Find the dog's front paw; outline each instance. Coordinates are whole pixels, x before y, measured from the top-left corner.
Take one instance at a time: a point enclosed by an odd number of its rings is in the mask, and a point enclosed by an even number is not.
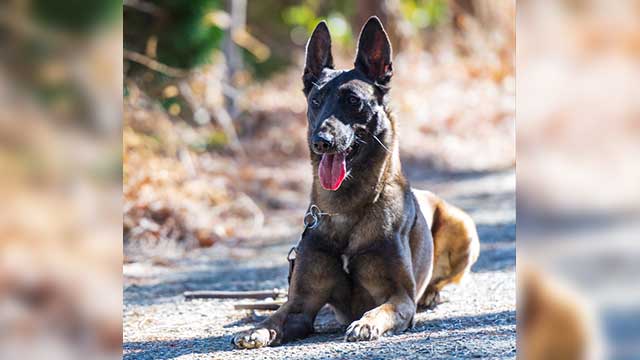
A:
[[[382,335],[378,327],[373,323],[364,318],[359,320],[355,321],[348,327],[346,331],[345,340],[350,342],[357,341],[367,341],[374,340],[378,339],[380,335]]]
[[[232,341],[233,345],[238,348],[243,349],[250,349],[257,348],[269,345],[275,337],[275,331],[265,328],[257,328],[241,332],[235,335]]]

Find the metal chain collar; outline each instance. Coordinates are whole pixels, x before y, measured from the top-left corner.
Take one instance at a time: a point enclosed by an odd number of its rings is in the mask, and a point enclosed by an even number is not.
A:
[[[296,251],[302,238],[307,229],[313,229],[317,228],[320,224],[321,220],[323,216],[330,216],[333,214],[322,212],[317,205],[311,204],[308,211],[305,214],[303,219],[304,229],[300,239],[296,245],[297,246],[292,247],[287,256],[287,258],[290,262],[296,258]]]
[[[307,228],[312,229],[316,228],[320,223],[321,218],[326,215],[331,216],[332,214],[322,212],[316,204],[312,204],[307,212],[304,217],[303,222],[306,231]]]

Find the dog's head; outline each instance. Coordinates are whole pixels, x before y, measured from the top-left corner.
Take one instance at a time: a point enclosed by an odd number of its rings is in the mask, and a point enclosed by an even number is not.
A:
[[[374,154],[389,150],[385,139],[392,126],[385,109],[392,71],[391,54],[391,45],[381,23],[377,17],[371,17],[361,31],[353,70],[335,70],[331,50],[331,40],[329,31],[325,22],[318,24],[308,42],[306,50],[306,60],[303,78],[304,90],[308,105],[308,139],[312,160],[318,167],[318,176],[322,187],[327,190],[335,191],[339,189],[347,176],[358,177],[358,172],[371,166],[370,160]]]

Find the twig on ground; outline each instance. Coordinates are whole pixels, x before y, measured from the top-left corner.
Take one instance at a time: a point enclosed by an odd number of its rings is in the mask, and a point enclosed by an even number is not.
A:
[[[271,302],[250,303],[242,304],[238,304],[234,305],[234,309],[239,310],[276,310],[285,303],[283,301],[275,301]]]
[[[245,291],[210,291],[206,290],[200,291],[187,291],[183,293],[185,299],[189,300],[194,299],[244,299],[242,298],[251,299],[258,299],[277,298],[286,296],[287,294],[286,290],[276,289],[271,290]]]

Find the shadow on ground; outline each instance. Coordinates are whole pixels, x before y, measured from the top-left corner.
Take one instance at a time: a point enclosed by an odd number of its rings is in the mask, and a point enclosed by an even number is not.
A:
[[[397,337],[397,341],[401,341],[405,344],[399,354],[395,348],[396,355],[401,357],[403,351],[407,352],[414,356],[418,354],[427,356],[437,354],[437,344],[441,342],[454,341],[461,341],[477,333],[482,333],[485,337],[487,333],[485,328],[490,327],[491,335],[512,338],[515,324],[515,311],[502,311],[502,312],[465,316],[451,317],[420,322],[412,329],[406,333],[409,337],[426,334],[433,346],[424,346],[424,339],[421,335],[417,339]],[[248,355],[260,356],[264,349],[252,350],[235,350],[231,344],[232,334],[227,335],[164,341],[150,341],[124,342],[123,347],[126,353],[123,359],[149,359],[161,354],[166,359],[173,359],[181,356],[193,354],[204,354],[217,355],[222,357],[226,354],[244,352]],[[285,344],[274,349],[302,347],[312,344],[325,343],[333,345],[344,343],[343,338],[343,327],[338,327],[322,333],[313,335],[306,339]],[[382,356],[385,352],[384,345],[395,342],[392,334],[385,343],[381,341],[366,343],[369,345],[366,349],[358,348],[358,356]],[[474,349],[481,351],[471,354],[480,356],[494,353],[484,352],[479,349]],[[339,352],[345,357],[349,358],[349,348]],[[413,347],[412,342],[421,342],[420,348]]]
[[[416,315],[416,325],[412,330],[374,342],[360,343],[343,343],[344,329],[325,308],[315,321],[316,334],[306,339],[278,347],[255,350],[236,350],[231,347],[231,338],[234,333],[260,321],[266,314],[234,311],[231,300],[217,300],[186,302],[181,295],[187,290],[251,290],[281,288],[286,290],[288,266],[285,255],[297,239],[297,233],[286,232],[271,240],[246,244],[242,249],[217,247],[195,251],[187,258],[177,260],[175,266],[160,268],[151,266],[152,273],[145,275],[144,270],[125,272],[125,337],[123,347],[125,359],[224,358],[245,359],[266,358],[306,359],[315,357],[346,359],[389,358],[417,359],[423,358],[515,358],[515,352],[515,214],[515,170],[511,170],[455,173],[413,172],[410,176],[415,187],[432,190],[454,204],[468,211],[476,222],[481,244],[480,258],[472,268],[471,281],[463,286],[454,288],[446,295],[452,300],[431,311],[423,311]],[[246,254],[241,258],[232,257],[233,250]],[[133,340],[131,334],[141,334]]]
[[[132,284],[125,287],[124,292],[124,300],[126,304],[141,305],[160,302],[180,296],[186,291],[203,290],[221,290],[232,291],[265,290],[285,287],[288,269],[284,264],[285,260],[283,256],[282,265],[268,265],[264,266],[247,263],[241,260],[222,260],[210,261],[197,265],[201,270],[176,272],[156,282],[147,284]]]

